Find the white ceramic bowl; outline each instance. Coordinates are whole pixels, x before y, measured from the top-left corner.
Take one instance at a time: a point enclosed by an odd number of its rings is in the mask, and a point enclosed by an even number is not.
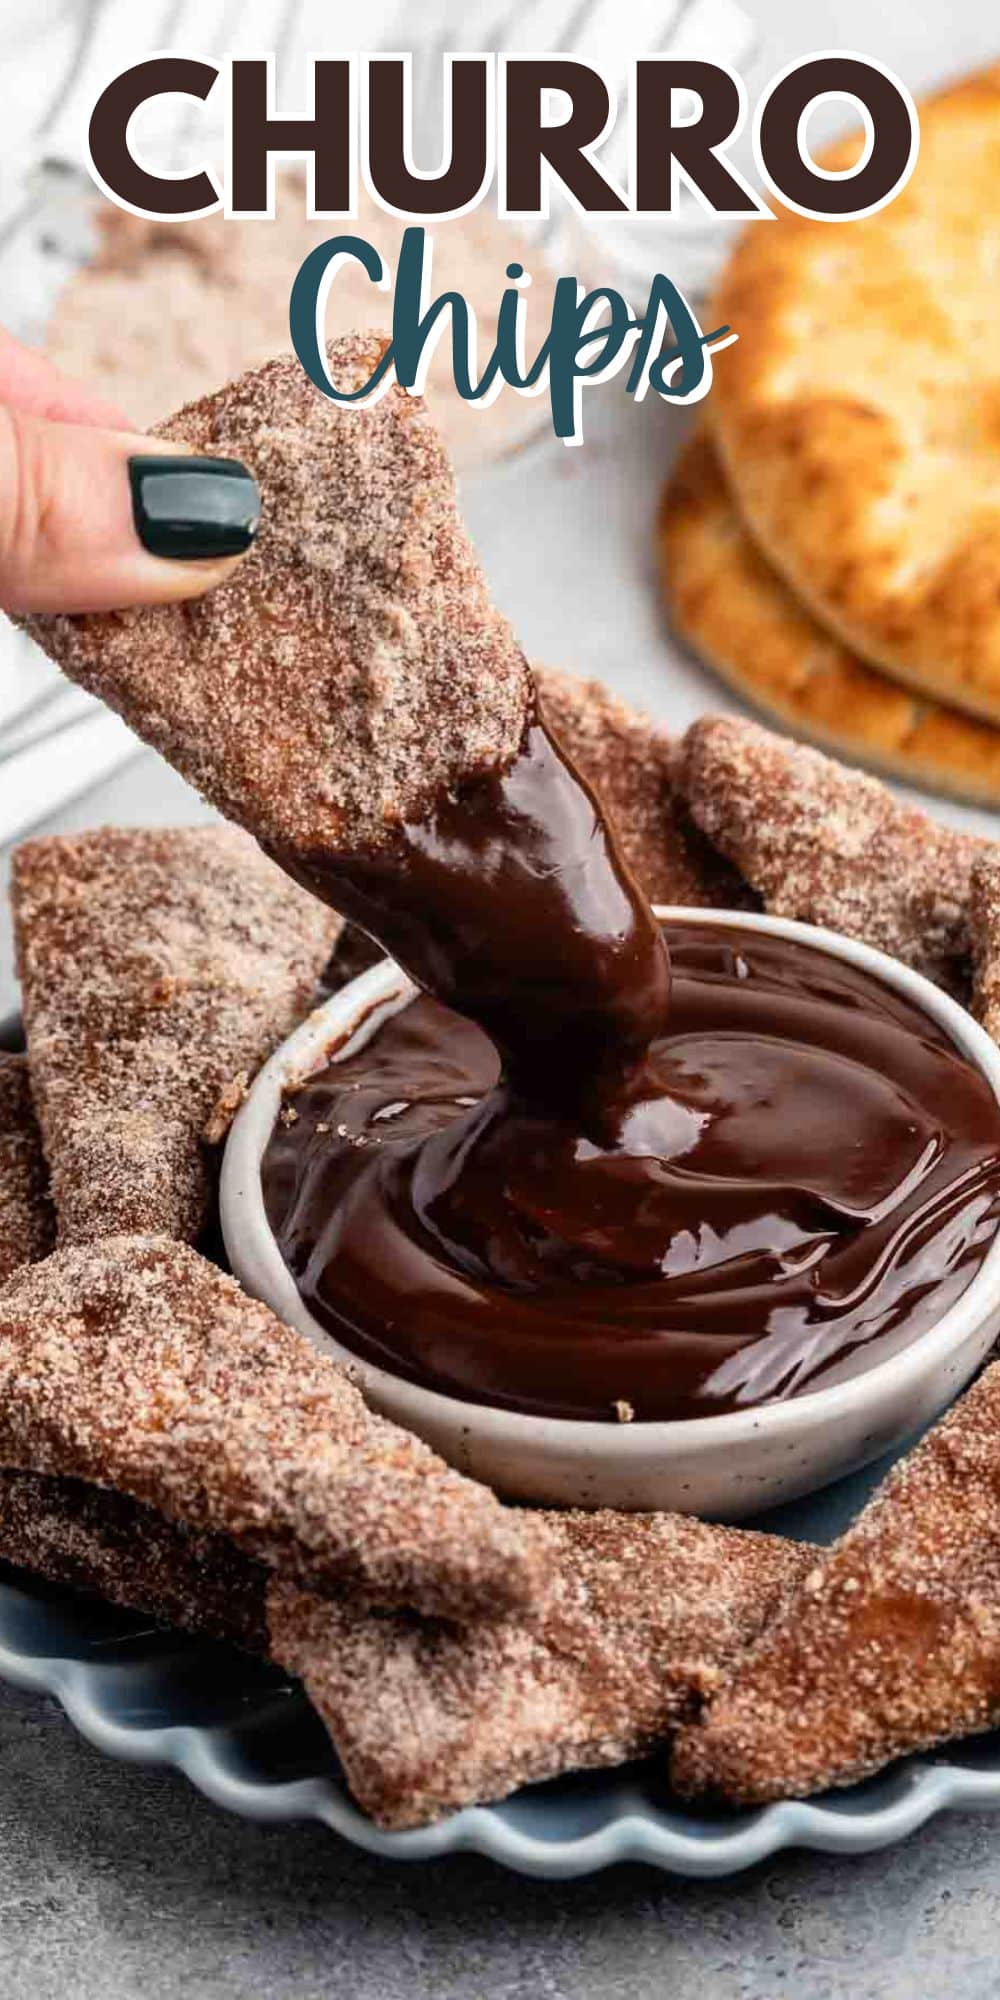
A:
[[[232,1267],[242,1284],[325,1351],[354,1364],[371,1404],[425,1438],[449,1461],[509,1497],[551,1504],[675,1510],[734,1520],[807,1492],[874,1459],[934,1418],[969,1380],[1000,1331],[1000,1235],[960,1300],[909,1347],[849,1381],[756,1409],[691,1420],[618,1423],[545,1418],[486,1408],[408,1383],[348,1353],[314,1320],[299,1295],[266,1218],[259,1169],[287,1085],[324,1065],[334,1044],[342,1054],[359,1046],[416,991],[396,965],[385,961],[354,980],[305,1021],[263,1068],[234,1123],[226,1149],[221,1182],[221,1219]],[[765,916],[669,908],[658,915],[785,937],[858,966],[922,1007],[985,1076],[1000,1102],[1000,1050],[966,1011],[921,976],[876,950],[821,929]]]

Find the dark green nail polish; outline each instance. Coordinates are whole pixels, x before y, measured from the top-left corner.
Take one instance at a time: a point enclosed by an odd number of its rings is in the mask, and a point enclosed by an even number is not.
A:
[[[145,550],[158,557],[174,560],[217,559],[244,553],[254,541],[260,517],[260,493],[253,475],[238,460],[193,456],[148,455],[133,456],[128,463],[135,527]]]

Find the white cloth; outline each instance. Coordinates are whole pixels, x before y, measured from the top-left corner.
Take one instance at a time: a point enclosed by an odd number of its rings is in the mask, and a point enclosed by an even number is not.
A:
[[[447,0],[415,7],[406,0],[367,0],[362,30],[343,27],[346,10],[318,0],[69,0],[4,0],[0,82],[5,121],[0,146],[0,321],[30,340],[39,337],[58,287],[90,249],[94,192],[85,173],[89,116],[101,89],[114,75],[156,49],[208,56],[274,54],[277,108],[293,113],[309,109],[309,58],[383,46],[414,51],[416,89],[425,104],[440,99],[440,55],[447,49],[479,49],[481,34],[497,36],[495,1],[475,0],[460,10]],[[600,65],[619,97],[619,117],[601,157],[623,185],[627,160],[626,71],[632,58],[643,53],[697,54],[753,69],[760,49],[753,23],[735,0],[536,0],[525,0],[499,19],[504,50],[571,52]],[[722,256],[731,231],[704,214],[693,200],[686,200],[676,223],[614,216],[581,218],[579,227],[599,247],[602,266],[594,275],[613,282],[616,261],[638,282],[662,267],[685,289],[698,293]],[[163,97],[139,110],[132,138],[140,154],[179,166],[222,139],[221,109]]]

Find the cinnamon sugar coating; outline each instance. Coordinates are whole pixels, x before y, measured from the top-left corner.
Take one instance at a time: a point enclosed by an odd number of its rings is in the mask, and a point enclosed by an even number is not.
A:
[[[555,1547],[556,1582],[543,1612],[466,1626],[373,1611],[348,1600],[323,1600],[278,1577],[269,1588],[268,1617],[272,1656],[301,1679],[331,1735],[357,1803],[383,1827],[423,1825],[462,1805],[503,1797],[521,1785],[573,1769],[617,1764],[656,1748],[716,1685],[722,1670],[758,1632],[815,1556],[806,1546],[670,1515],[563,1512],[542,1515]]]
[[[30,841],[15,853],[12,890],[16,942],[34,1092],[63,1244],[134,1231],[195,1240],[206,1220],[212,1192],[211,1162],[203,1138],[219,1139],[253,1072],[307,1011],[340,925],[335,915],[292,884],[246,835],[232,827],[113,829]]]
[[[21,1265],[44,1257],[53,1246],[55,1230],[40,1136],[32,1102],[28,1062],[24,1056],[0,1051],[0,1286]]]
[[[604,806],[625,859],[650,902],[734,909],[750,907],[754,899],[741,877],[692,822],[674,787],[675,746],[671,738],[647,717],[614,698],[601,683],[535,667],[534,672],[544,714],[567,751]]]
[[[973,957],[973,1011],[987,1032],[1000,1044],[1000,848],[991,848],[978,858],[972,872],[970,921]]]
[[[993,1364],[908,1457],[898,1463],[845,1536],[819,1559],[701,1722],[683,1731],[676,1744],[672,1777],[684,1795],[709,1792],[751,1805],[847,1784],[878,1770],[898,1755],[1000,1725],[1000,1364]]]
[[[935,822],[926,812],[898,801],[882,783],[811,748],[787,740],[746,719],[712,715],[695,722],[682,741],[676,779],[702,832],[737,866],[774,915],[821,924],[886,951],[953,990],[962,988],[971,947],[969,926],[970,878],[974,861],[989,843]]]
[[[78,1482],[14,1471],[0,1473],[0,1558],[54,1582],[94,1595],[120,1607],[148,1615],[153,1621],[260,1652],[266,1649],[264,1610],[266,1570],[222,1537],[184,1528],[120,1495]]]
[[[227,1536],[245,1553],[321,1590],[351,1585],[384,1602],[460,1617],[527,1603],[544,1586],[548,1545],[542,1530],[502,1509],[492,1492],[452,1471],[422,1442],[369,1411],[347,1373],[185,1245],[136,1236],[62,1250],[17,1274],[0,1295],[0,1464],[109,1487],[191,1529]]]
[[[532,701],[530,674],[508,626],[490,602],[480,565],[460,521],[448,459],[421,402],[394,386],[374,407],[338,406],[314,388],[296,358],[278,358],[181,411],[158,431],[196,451],[241,458],[259,478],[263,521],[255,546],[224,583],[199,601],[111,614],[30,619],[31,633],[72,677],[99,694],[219,808],[288,860],[379,847],[400,818],[421,817],[445,789],[507,764],[517,752]],[[369,377],[385,346],[379,336],[355,334],[330,344],[330,366],[338,386],[361,387]]]

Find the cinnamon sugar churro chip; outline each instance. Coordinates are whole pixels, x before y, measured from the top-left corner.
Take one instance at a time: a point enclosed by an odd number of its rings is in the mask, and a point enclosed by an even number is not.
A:
[[[246,835],[230,827],[190,829],[114,829],[31,841],[16,851],[13,876],[15,930],[33,1082],[62,1243],[132,1232],[196,1239],[209,1211],[211,1183],[204,1138],[221,1139],[227,1120],[215,1116],[221,1101],[230,1115],[247,1079],[307,1010],[340,924],[335,915],[292,884]]]
[[[154,1621],[261,1652],[266,1648],[264,1609],[266,1570],[222,1537],[185,1528],[122,1496],[79,1482],[14,1471],[0,1473],[0,1558],[53,1582],[94,1595],[120,1607],[149,1615]]]
[[[47,1177],[38,1127],[32,1102],[28,1064],[24,1056],[0,1051],[0,1286],[21,1265],[45,1256],[54,1242],[54,1220],[47,1190]]]
[[[970,921],[974,974],[972,1006],[978,1019],[994,1040],[1000,1043],[1000,848],[991,848],[977,859],[972,872]]]
[[[460,781],[506,766],[519,747],[533,698],[529,670],[508,626],[490,602],[481,568],[458,517],[448,459],[422,404],[394,386],[374,407],[339,407],[315,389],[296,359],[277,358],[182,411],[158,431],[195,451],[240,457],[259,478],[263,525],[252,550],[223,584],[198,601],[113,614],[31,619],[32,636],[77,680],[100,695],[223,811],[289,860],[381,847],[400,818],[417,818]],[[353,334],[330,345],[331,376],[345,389],[364,386],[385,346],[378,336]]]
[[[0,1559],[169,1624],[258,1650],[264,1649],[264,1570],[223,1538],[186,1529],[121,1496],[79,1483],[18,1471],[0,1473]],[[21,1265],[42,1260],[52,1248],[55,1232],[40,1138],[31,1102],[27,1058],[0,1052],[0,1285]]]
[[[651,902],[734,909],[748,907],[754,900],[742,878],[691,821],[673,783],[675,744],[649,718],[618,701],[597,681],[585,681],[548,669],[534,668],[545,717],[604,806],[628,865]]]
[[[848,1532],[814,1566],[701,1722],[682,1732],[674,1756],[673,1780],[685,1795],[709,1791],[746,1804],[799,1795],[860,1780],[901,1754],[1000,1725],[1000,1365],[994,1364],[905,1461],[899,1462]]]
[[[323,1600],[278,1577],[269,1589],[268,1616],[272,1655],[300,1677],[330,1733],[357,1802],[381,1825],[399,1828],[424,1824],[461,1805],[504,1796],[521,1785],[572,1769],[616,1764],[660,1746],[685,1714],[716,1685],[720,1672],[758,1632],[815,1556],[803,1545],[674,1516],[567,1512],[541,1515],[555,1546],[556,1584],[543,1613],[465,1626],[367,1610],[348,1600]]]
[[[0,1464],[109,1487],[191,1529],[229,1536],[244,1552],[320,1589],[352,1584],[377,1599],[458,1617],[525,1604],[545,1584],[547,1538],[531,1521],[503,1509],[490,1490],[454,1473],[421,1441],[370,1412],[347,1374],[187,1246],[151,1238],[119,1238],[62,1251],[14,1276],[0,1296]]]
[[[898,801],[880,781],[738,717],[708,716],[693,724],[683,740],[677,766],[678,783],[696,822],[757,890],[771,914],[824,925],[884,950],[950,988],[960,988],[971,948],[969,926],[970,880],[974,859],[988,847],[985,841],[940,824],[923,811]]]

